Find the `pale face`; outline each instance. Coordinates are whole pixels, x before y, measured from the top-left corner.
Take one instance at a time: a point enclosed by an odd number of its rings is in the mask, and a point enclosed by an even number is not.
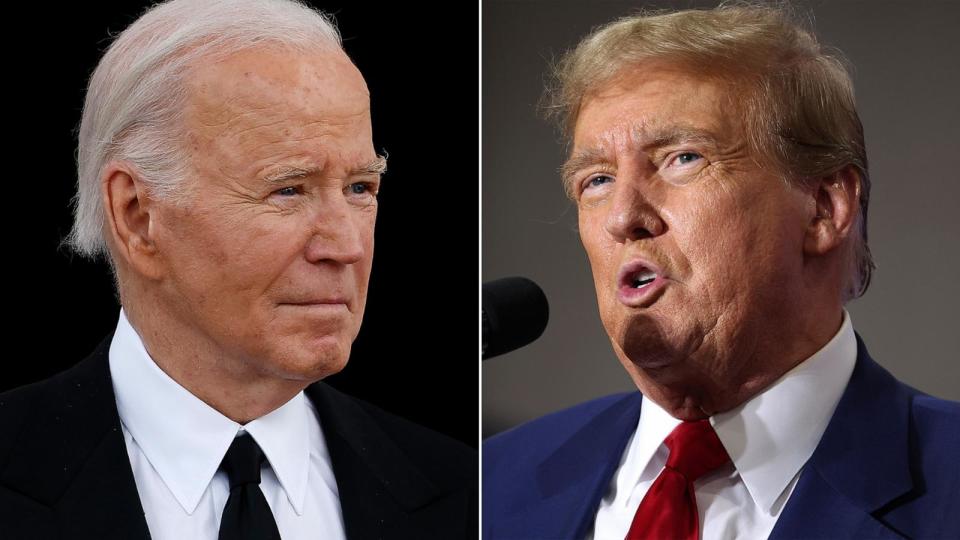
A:
[[[767,341],[779,339],[794,295],[802,294],[803,236],[813,199],[797,188],[788,186],[768,167],[764,170],[748,152],[741,118],[725,101],[719,85],[662,67],[636,68],[587,98],[575,126],[572,156],[563,171],[578,204],[580,234],[592,268],[602,321],[621,361],[642,390],[652,380],[669,385],[709,386],[711,381],[750,378],[750,373],[764,371],[763,359],[756,357]]]
[[[189,104],[186,111],[188,142],[194,173],[188,207],[161,206],[154,234],[165,274],[160,286],[165,309],[218,355],[218,366],[235,374],[251,373],[284,379],[312,381],[342,369],[361,324],[371,266],[379,182],[378,159],[372,145],[368,90],[359,72],[341,52],[302,54],[285,51],[256,50],[233,55],[224,61],[202,66],[191,78]]]

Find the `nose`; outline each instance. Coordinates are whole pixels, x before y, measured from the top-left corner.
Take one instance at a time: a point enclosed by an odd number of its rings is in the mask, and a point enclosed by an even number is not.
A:
[[[318,206],[312,221],[312,235],[306,249],[306,257],[311,263],[330,262],[345,265],[357,263],[364,258],[366,249],[364,238],[373,232],[365,230],[372,227],[372,221],[366,213],[371,210],[359,209],[346,200],[343,195],[332,194]]]
[[[604,225],[607,232],[620,243],[659,236],[666,231],[666,226],[655,206],[643,192],[642,188],[649,187],[650,179],[631,174],[627,171],[621,171],[615,184],[613,196]]]

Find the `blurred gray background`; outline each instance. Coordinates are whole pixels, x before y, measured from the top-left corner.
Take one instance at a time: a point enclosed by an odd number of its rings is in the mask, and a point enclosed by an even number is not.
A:
[[[877,268],[868,294],[847,306],[873,357],[900,379],[930,394],[960,400],[960,284],[960,257],[957,238],[960,231],[960,66],[960,1],[818,1],[792,2],[809,17],[822,43],[839,48],[853,64],[859,113],[864,124],[872,184],[869,237]],[[526,276],[541,284],[551,304],[551,321],[541,339],[522,349],[487,361],[482,365],[483,433],[486,437],[533,418],[601,395],[635,389],[614,355],[599,320],[591,275],[576,230],[576,210],[561,192],[558,169],[564,158],[559,133],[539,115],[537,106],[548,65],[595,26],[645,7],[712,7],[717,2],[509,1],[483,0],[482,20],[482,269],[484,281],[515,275]]]

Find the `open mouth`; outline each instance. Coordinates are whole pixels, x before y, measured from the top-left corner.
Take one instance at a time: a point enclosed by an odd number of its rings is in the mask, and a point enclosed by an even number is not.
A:
[[[636,259],[624,265],[619,274],[617,295],[620,302],[629,307],[641,308],[648,307],[657,300],[668,283],[668,277],[654,264],[640,259]]]
[[[628,282],[632,288],[639,289],[653,282],[656,278],[656,274],[652,270],[646,269],[642,269],[631,276],[630,276]]]

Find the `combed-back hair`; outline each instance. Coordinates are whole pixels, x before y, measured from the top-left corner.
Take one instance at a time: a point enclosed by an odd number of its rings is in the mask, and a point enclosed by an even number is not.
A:
[[[172,0],[151,7],[117,37],[107,49],[89,80],[79,130],[77,156],[77,191],[73,201],[74,224],[66,242],[76,253],[92,258],[105,255],[116,275],[116,269],[105,239],[105,211],[101,185],[104,167],[112,161],[123,161],[135,169],[151,197],[177,205],[183,204],[190,195],[189,173],[190,162],[185,140],[183,113],[187,98],[186,82],[191,70],[204,62],[211,62],[254,47],[273,46],[303,52],[341,49],[341,38],[334,24],[323,14],[295,0]]]
[[[711,9],[670,12],[646,12],[620,19],[594,30],[556,64],[544,101],[548,114],[557,117],[567,139],[572,138],[580,109],[594,92],[629,69],[643,69],[643,65],[667,63],[671,66],[726,85],[728,104],[744,118],[748,145],[760,164],[772,167],[786,180],[798,183],[813,182],[852,165],[860,175],[859,210],[847,256],[850,269],[842,291],[845,302],[862,295],[868,288],[874,266],[867,241],[867,215],[870,185],[862,125],[855,107],[853,84],[841,53],[825,48],[786,6],[740,2]]]

